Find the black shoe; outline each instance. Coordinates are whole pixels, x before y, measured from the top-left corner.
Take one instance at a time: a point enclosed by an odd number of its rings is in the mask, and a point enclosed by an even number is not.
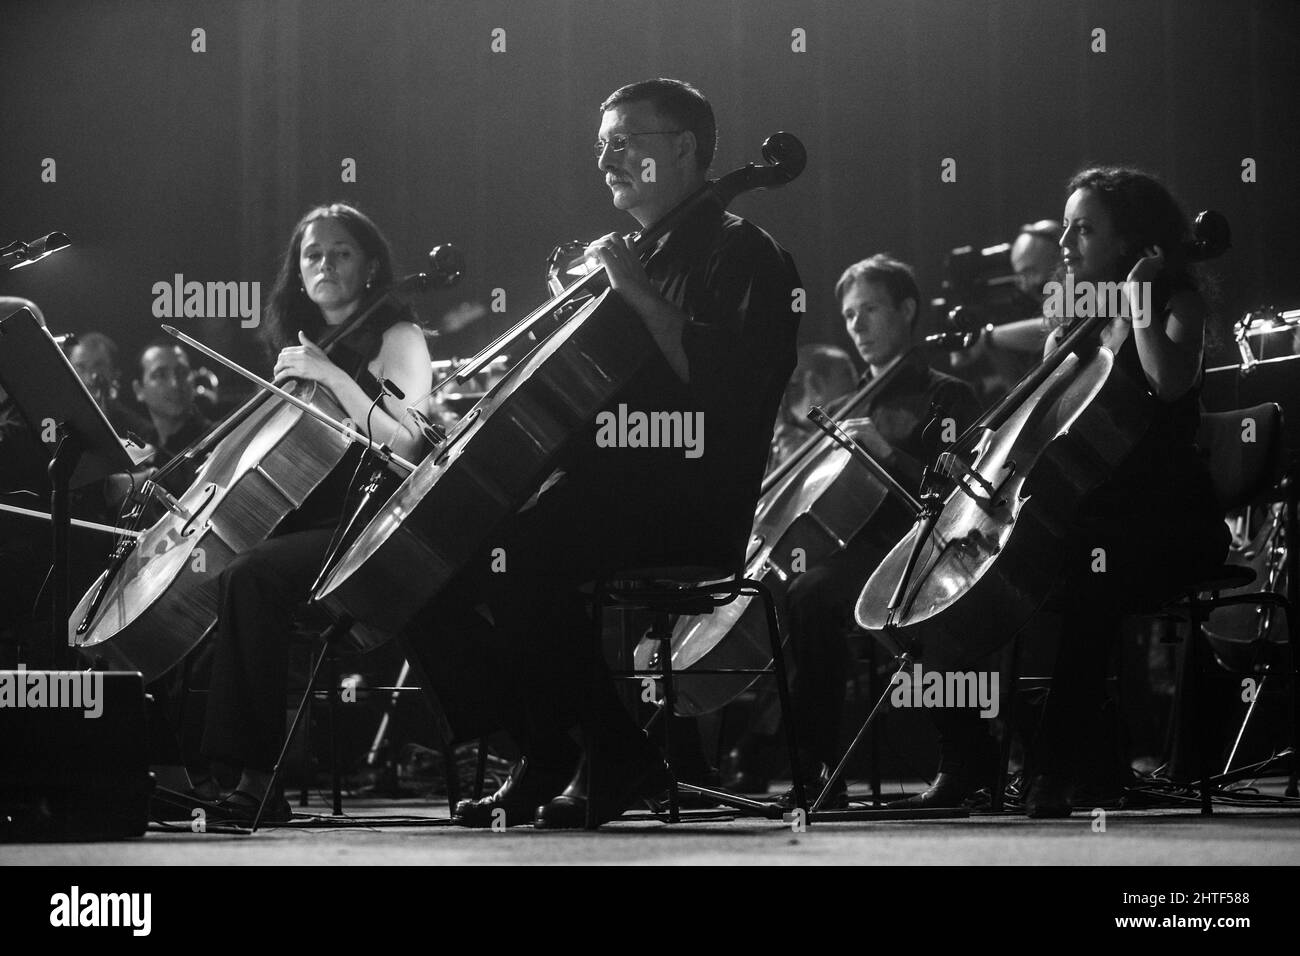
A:
[[[721,769],[722,788],[735,793],[766,795],[770,789],[771,777],[769,771],[773,761],[769,755],[779,749],[779,738],[767,735],[746,733],[727,755]]]
[[[460,800],[452,813],[452,821],[460,826],[471,828],[491,828],[494,822],[501,821],[506,827],[532,823],[536,807],[563,789],[569,778],[569,772],[532,766],[527,757],[523,757],[515,765],[504,784],[492,795],[476,800]]]
[[[816,775],[805,780],[805,796],[810,810],[825,789],[832,770],[825,764],[817,764]],[[848,809],[847,786],[842,776],[834,785],[820,806],[819,810],[841,810]],[[793,786],[777,799],[776,804],[784,810],[795,810],[797,803]]]
[[[669,770],[660,757],[646,752],[630,759],[624,755],[612,760],[603,760],[597,771],[594,822],[596,826],[616,819],[637,802],[645,800],[661,800],[671,781]],[[586,788],[586,759],[585,754],[572,780],[560,795],[536,807],[535,826],[540,829],[584,829],[587,824],[588,795]]]
[[[1070,817],[1072,811],[1071,788],[1065,779],[1056,775],[1041,774],[1034,777],[1029,789],[1024,806],[1027,816],[1038,819]]]
[[[261,798],[244,791],[236,789],[215,804],[219,814],[217,822],[231,823],[242,826],[252,826],[262,802]],[[287,823],[292,820],[293,812],[289,804],[282,795],[274,794],[266,800],[266,808],[258,825]]]
[[[981,788],[971,777],[959,772],[940,772],[930,787],[920,794],[887,803],[885,809],[909,809],[960,808]]]

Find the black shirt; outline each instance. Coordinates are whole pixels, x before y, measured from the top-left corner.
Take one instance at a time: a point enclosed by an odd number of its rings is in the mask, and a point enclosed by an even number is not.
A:
[[[656,347],[643,368],[602,412],[626,419],[634,412],[677,414],[700,425],[696,448],[607,446],[596,424],[575,438],[565,459],[570,503],[599,523],[602,515],[617,521],[622,548],[607,561],[640,566],[683,564],[738,567],[744,556],[779,401],[795,365],[798,318],[792,307],[800,281],[792,258],[764,231],[709,202],[667,234],[646,262],[646,272],[663,297],[688,315],[681,339],[689,366],[689,382],[682,382]]]
[[[147,441],[155,447],[154,465],[160,468],[170,462],[211,427],[211,422],[194,408],[180,428],[170,436],[166,444],[161,441],[156,427],[151,427],[145,436]],[[161,481],[162,486],[173,495],[179,497],[193,484],[201,459],[196,458],[188,461],[178,462]]]
[[[881,435],[895,449],[891,459],[883,463],[895,479],[914,494],[918,489],[923,468],[948,444],[942,440],[942,429],[928,443],[923,433],[932,416],[930,407],[937,404],[942,410],[941,418],[952,418],[954,439],[977,419],[980,407],[970,384],[930,368],[922,351],[917,348],[900,359],[899,366],[886,371],[887,383],[870,395],[865,404],[844,413],[856,417],[869,417]]]

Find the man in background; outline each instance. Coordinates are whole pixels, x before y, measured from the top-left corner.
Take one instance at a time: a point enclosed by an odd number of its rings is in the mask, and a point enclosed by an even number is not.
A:
[[[148,344],[138,356],[139,377],[132,382],[135,397],[144,407],[150,419],[150,426],[144,436],[157,450],[156,462],[161,464],[183,450],[209,427],[209,422],[196,406],[195,378],[187,355],[181,346],[169,340],[157,340]]]

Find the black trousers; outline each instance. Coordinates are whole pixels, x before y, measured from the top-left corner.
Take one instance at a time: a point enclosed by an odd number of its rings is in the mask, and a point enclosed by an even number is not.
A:
[[[1227,552],[1229,537],[1225,524],[1211,506],[1182,507],[1145,496],[1150,508],[1096,509],[1080,514],[1065,544],[1065,566],[1055,589],[1047,599],[1045,610],[1060,616],[1060,639],[1051,684],[1037,732],[1028,745],[1032,772],[1079,778],[1099,727],[1105,696],[1107,669],[1124,616],[1152,611],[1180,594],[1179,589],[1218,568]],[[986,737],[977,712],[935,711],[936,724],[940,732],[941,770],[968,766]]]
[[[839,755],[846,683],[851,672],[852,660],[847,636],[853,605],[865,579],[861,565],[845,552],[827,563],[804,572],[795,581],[787,595],[788,600],[791,700],[799,750],[810,762],[834,765]]]
[[[1048,598],[1048,607],[1061,613],[1061,636],[1053,678],[1037,737],[1029,752],[1037,773],[1066,774],[1078,772],[1080,759],[1088,750],[1086,736],[1095,730],[1105,697],[1106,671],[1122,620],[1126,615],[1151,612],[1180,595],[1182,588],[1218,568],[1227,553],[1230,532],[1213,506],[1192,500],[1184,508],[1165,499],[1149,500],[1150,508],[1084,512],[1076,522],[1067,547],[1065,571],[1056,592]]]
[[[645,738],[617,697],[603,660],[594,654],[593,626],[583,585],[622,570],[645,565],[647,556],[635,516],[614,522],[591,512],[566,489],[557,489],[544,495],[536,506],[514,517],[500,536],[453,580],[407,631],[425,678],[439,696],[457,737],[476,735],[494,728],[505,729],[535,765],[571,770],[576,752],[569,732],[575,728],[600,738],[603,753],[615,760],[645,745]]]
[[[219,617],[214,641],[211,679],[202,748],[203,756],[239,768],[270,772],[284,740],[290,627],[296,610],[309,597],[308,591],[325,557],[333,532],[329,527],[293,532],[269,539],[236,557],[219,575]]]

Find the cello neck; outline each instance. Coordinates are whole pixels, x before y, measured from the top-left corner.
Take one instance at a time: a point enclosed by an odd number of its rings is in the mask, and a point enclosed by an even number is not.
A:
[[[913,346],[906,351],[886,372],[872,379],[855,392],[837,401],[827,414],[832,419],[837,419],[840,415],[864,402],[894,377],[898,369],[908,363],[917,351],[917,347]],[[787,460],[783,462],[764,478],[760,490],[760,494],[765,494],[772,488],[818,446],[831,440],[824,434],[819,432],[806,439]]]
[[[954,448],[963,444],[966,440],[983,432],[999,428],[1047,378],[1051,376],[1067,357],[1075,351],[1091,336],[1095,336],[1109,320],[1107,316],[1099,315],[1078,322],[1050,355],[1043,359],[1020,380],[1007,394],[973,424],[952,444]]]

